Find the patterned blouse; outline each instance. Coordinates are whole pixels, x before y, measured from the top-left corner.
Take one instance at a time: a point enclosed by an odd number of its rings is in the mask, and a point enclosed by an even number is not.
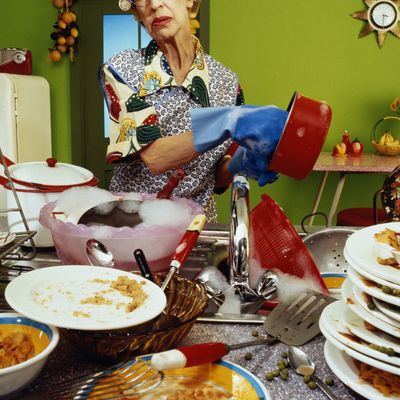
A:
[[[168,171],[160,175],[153,175],[137,154],[138,150],[160,137],[177,135],[191,130],[190,109],[202,107],[231,106],[242,104],[243,97],[236,75],[204,52],[198,39],[193,37],[195,49],[195,59],[182,85],[177,85],[165,56],[159,49],[155,41],[151,41],[147,48],[137,50],[129,49],[114,55],[100,68],[99,79],[108,106],[110,119],[109,145],[107,151],[107,161],[114,163],[114,172],[110,186],[112,192],[139,192],[156,193],[163,188],[173,171]],[[228,140],[181,167],[185,170],[185,177],[171,195],[180,197],[191,198],[202,206],[209,222],[216,222],[217,216],[214,194],[216,164],[225,155],[232,141]]]

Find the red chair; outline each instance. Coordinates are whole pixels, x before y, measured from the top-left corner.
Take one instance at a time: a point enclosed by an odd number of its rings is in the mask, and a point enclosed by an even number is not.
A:
[[[397,166],[388,176],[385,180],[382,188],[375,192],[373,199],[373,208],[349,208],[339,211],[337,215],[337,226],[359,226],[361,227],[373,225],[374,224],[400,220],[400,166]],[[377,208],[377,200],[380,194],[380,197],[383,208]]]

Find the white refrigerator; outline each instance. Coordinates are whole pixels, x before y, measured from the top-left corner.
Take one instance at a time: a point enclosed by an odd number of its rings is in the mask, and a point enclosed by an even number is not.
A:
[[[52,156],[51,141],[51,121],[50,98],[50,88],[46,79],[40,76],[0,73],[0,146],[4,155],[16,163],[35,161],[43,161]],[[6,197],[6,190],[2,185],[0,188],[0,210],[7,208]],[[4,175],[4,170],[0,162],[0,174]]]

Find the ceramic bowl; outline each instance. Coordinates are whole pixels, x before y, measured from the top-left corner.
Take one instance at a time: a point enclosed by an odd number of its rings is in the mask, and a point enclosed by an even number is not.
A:
[[[34,347],[34,356],[22,362],[6,367],[0,369],[0,398],[5,399],[10,398],[29,384],[38,376],[45,364],[50,354],[58,344],[59,338],[59,332],[57,328],[28,319],[17,313],[0,313],[0,333],[3,338],[7,337],[16,333],[23,333],[30,336]]]

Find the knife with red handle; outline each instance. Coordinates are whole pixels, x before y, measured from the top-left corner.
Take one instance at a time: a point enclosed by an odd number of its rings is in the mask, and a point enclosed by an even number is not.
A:
[[[160,191],[159,191],[157,195],[157,199],[169,199],[173,191],[178,185],[181,181],[184,178],[185,174],[184,170],[181,168],[177,168],[170,177],[167,183],[164,188]]]
[[[206,222],[206,216],[203,214],[197,214],[194,218],[186,230],[175,250],[173,258],[170,264],[170,269],[167,276],[162,285],[161,288],[164,291],[170,281],[172,277],[175,273],[181,266],[187,258],[196,242],[198,237],[204,226]]]

